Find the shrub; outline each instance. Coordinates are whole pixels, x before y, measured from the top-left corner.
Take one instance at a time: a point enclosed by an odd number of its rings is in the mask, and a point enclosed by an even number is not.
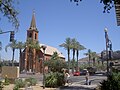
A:
[[[100,90],[120,90],[120,73],[113,73],[109,75],[108,76],[107,80],[103,80],[100,84],[102,84],[100,86]]]
[[[11,84],[10,83],[9,79],[8,79],[6,75],[5,80],[6,81],[2,84],[7,85]]]
[[[26,84],[25,81],[21,80],[23,79],[19,79],[15,81],[15,87],[14,86],[15,90],[16,90],[16,88],[21,88],[25,87]]]
[[[32,86],[37,84],[37,80],[35,78],[31,78],[31,77],[27,79],[24,81],[29,82],[30,86],[31,84]]]
[[[3,82],[1,80],[0,82],[0,90],[2,90],[3,86]]]
[[[12,89],[15,90],[19,90],[19,88],[20,87],[16,86]]]
[[[52,73],[52,72],[48,74],[45,76],[45,86],[48,87],[53,87],[53,88],[61,86],[64,84],[64,77],[63,73],[56,72]]]

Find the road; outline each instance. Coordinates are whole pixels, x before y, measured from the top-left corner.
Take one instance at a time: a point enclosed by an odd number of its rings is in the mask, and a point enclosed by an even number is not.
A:
[[[92,84],[100,84],[98,83],[107,78],[108,77],[101,75],[92,75],[94,76],[90,76],[91,85]],[[71,79],[73,83],[77,83],[78,85],[78,83],[83,85],[84,83],[85,85],[85,76],[71,76]]]
[[[73,84],[67,87],[68,86],[62,87],[58,90],[93,90],[97,87],[98,83],[99,85],[101,81],[107,79],[107,77],[102,75],[93,75],[95,76],[90,76],[91,85],[84,85],[85,83],[85,76],[71,76],[71,80],[73,81]]]

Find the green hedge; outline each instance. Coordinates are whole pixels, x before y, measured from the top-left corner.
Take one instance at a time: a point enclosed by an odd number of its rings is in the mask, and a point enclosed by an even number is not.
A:
[[[63,73],[56,72],[52,73],[53,72],[49,73],[45,76],[45,86],[48,87],[54,87],[52,88],[58,87],[64,85],[64,77]]]
[[[19,79],[15,81],[15,87],[21,88],[25,87],[26,83],[24,80],[20,79]]]
[[[35,78],[29,77],[31,78],[28,78],[24,81],[29,82],[30,86],[33,86],[37,84],[37,80]]]
[[[111,73],[113,74],[109,74],[107,80],[103,80],[100,84],[102,84],[100,86],[100,90],[120,90],[120,73]]]
[[[21,79],[17,79],[15,82],[15,86],[13,90],[19,90],[19,88],[24,88],[27,84],[27,86],[31,86],[36,85],[37,81],[35,78],[30,78],[32,77],[25,79],[26,80]]]

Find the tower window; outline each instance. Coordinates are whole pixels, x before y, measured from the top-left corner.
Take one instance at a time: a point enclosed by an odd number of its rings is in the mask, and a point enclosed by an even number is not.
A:
[[[32,37],[32,33],[30,33],[29,35],[30,39]]]
[[[35,34],[35,39],[37,39],[37,34]]]

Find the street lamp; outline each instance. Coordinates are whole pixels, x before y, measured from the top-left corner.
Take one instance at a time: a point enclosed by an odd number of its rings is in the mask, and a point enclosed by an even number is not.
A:
[[[44,65],[45,55],[46,46],[44,45],[41,46],[41,47],[43,50],[43,59],[42,63],[43,71],[43,89],[45,89],[45,74],[44,69],[45,69]]]
[[[108,46],[109,48],[108,43],[109,45],[108,33],[107,34],[108,31],[106,27],[104,30],[105,34],[106,46],[106,55],[107,67],[107,76],[109,71],[108,60]]]

